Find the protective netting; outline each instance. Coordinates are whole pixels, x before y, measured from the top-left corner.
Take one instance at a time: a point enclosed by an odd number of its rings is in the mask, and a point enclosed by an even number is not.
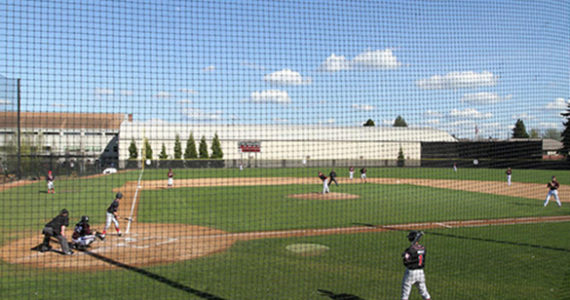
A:
[[[0,299],[110,298],[147,299],[405,299],[411,285],[411,299],[570,299],[570,207],[570,180],[568,115],[570,92],[570,3],[563,1],[508,1],[0,1]]]

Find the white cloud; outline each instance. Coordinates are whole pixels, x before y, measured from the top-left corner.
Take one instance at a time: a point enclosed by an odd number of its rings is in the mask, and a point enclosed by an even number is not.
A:
[[[366,51],[356,56],[352,61],[352,65],[354,68],[375,69],[394,69],[398,68],[401,64],[393,54],[392,49],[386,49],[384,50]]]
[[[433,117],[442,117],[443,115],[443,114],[437,111],[429,110],[428,109],[425,113],[425,115]]]
[[[461,100],[461,101],[465,103],[480,104],[493,104],[512,99],[512,95],[507,95],[502,97],[497,94],[498,93],[486,92],[480,92],[478,93],[472,93],[464,94]]]
[[[519,120],[517,119],[525,120],[529,120],[536,119],[536,117],[528,114],[529,113],[520,113],[522,114],[517,114],[512,116],[512,119]]]
[[[221,111],[214,111],[214,112],[193,108],[188,108],[183,110],[183,114],[185,114],[189,119],[207,121],[216,120],[221,120],[223,115]]]
[[[492,117],[494,115],[491,113],[483,113],[478,111],[478,110],[471,108],[465,108],[467,109],[461,110],[453,109],[449,114],[450,116],[455,117],[469,119],[487,119]]]
[[[333,118],[329,118],[331,119],[324,120],[320,120],[317,122],[321,125],[328,125],[333,124],[337,121]]]
[[[122,96],[131,96],[135,93],[133,91],[129,90],[121,90],[120,93]]]
[[[170,92],[165,91],[159,91],[158,93],[153,96],[156,98],[169,98],[173,96],[169,93]]]
[[[426,124],[435,125],[440,124],[440,120],[438,119],[430,119],[425,121]]]
[[[112,95],[114,94],[114,90],[112,89],[101,88],[97,88],[94,90],[94,94],[97,95]]]
[[[329,72],[335,72],[344,70],[348,70],[350,67],[350,62],[343,56],[338,56],[333,53],[323,62],[319,68],[320,71]]]
[[[376,107],[372,105],[364,104],[353,104],[352,107],[353,109],[358,110],[367,111],[371,111],[375,109]]]
[[[489,86],[495,86],[499,77],[490,72],[486,71],[479,73],[471,71],[466,71],[464,72],[451,72],[445,75],[436,75],[416,81],[416,85],[420,88],[425,89],[446,89],[469,88]]]
[[[299,73],[295,71],[288,69],[284,69],[279,71],[278,71],[265,75],[264,78],[265,81],[271,84],[280,85],[298,85],[309,84],[312,80],[309,78],[305,78]]]
[[[382,120],[382,124],[386,126],[393,126],[394,122],[394,120]]]
[[[198,91],[191,89],[183,88],[179,90],[181,91],[179,92],[185,93],[190,95],[194,95],[198,94]]]
[[[552,128],[557,129],[559,128],[561,123],[549,122],[540,122],[539,125],[542,128],[548,129]]]
[[[276,90],[266,90],[262,91],[257,91],[252,93],[250,97],[250,101],[256,103],[279,103],[284,104],[292,102],[287,92],[288,91]]]
[[[11,104],[11,101],[10,101],[6,99],[0,99],[0,105],[7,105]]]
[[[289,123],[289,120],[288,119],[280,118],[273,118],[272,121],[276,123]]]
[[[387,49],[383,50],[371,50],[360,53],[351,60],[348,59],[344,56],[339,56],[333,53],[323,62],[319,68],[320,71],[329,72],[334,72],[353,69],[375,69],[379,70],[388,69],[395,69],[401,66],[401,64],[393,53],[391,49]]]
[[[563,110],[567,108],[567,101],[563,98],[556,98],[553,102],[549,102],[545,107],[546,109],[559,110]]]
[[[193,103],[192,100],[186,99],[183,99],[176,101],[181,104],[189,104]]]
[[[66,105],[58,102],[55,102],[51,104],[52,107],[56,107],[61,108],[66,107]]]
[[[211,72],[215,71],[216,67],[214,65],[210,65],[205,67],[201,70],[204,72]]]

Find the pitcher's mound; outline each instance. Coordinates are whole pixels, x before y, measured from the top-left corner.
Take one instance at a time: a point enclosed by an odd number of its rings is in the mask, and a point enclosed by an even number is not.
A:
[[[335,193],[335,192],[323,194],[322,193],[314,192],[316,193],[296,194],[292,194],[287,196],[290,198],[308,199],[327,200],[337,200],[356,199],[360,197],[359,195],[350,194],[342,193]]]

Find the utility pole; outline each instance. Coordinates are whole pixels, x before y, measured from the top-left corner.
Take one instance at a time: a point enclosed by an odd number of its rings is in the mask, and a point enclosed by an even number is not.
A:
[[[18,146],[17,153],[17,175],[18,179],[22,179],[21,158],[21,87],[21,80],[19,77],[17,80],[17,148]]]

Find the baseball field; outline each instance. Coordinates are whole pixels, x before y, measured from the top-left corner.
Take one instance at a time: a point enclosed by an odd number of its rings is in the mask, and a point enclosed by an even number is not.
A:
[[[426,232],[421,242],[427,249],[426,274],[427,286],[434,299],[570,299],[570,171],[514,170],[512,186],[507,186],[504,170],[486,169],[461,169],[457,172],[447,169],[409,168],[369,168],[366,184],[357,176],[349,181],[347,171],[338,169],[340,186],[330,185],[331,194],[321,195],[322,186],[315,168],[297,169],[175,169],[174,188],[167,188],[166,170],[145,169],[139,185],[140,170],[88,178],[57,178],[55,194],[46,194],[44,181],[0,186],[0,293],[2,299],[102,298],[151,299],[397,299],[404,270],[400,254],[409,246],[407,230],[416,229]],[[119,237],[111,229],[105,241],[96,241],[88,250],[65,256],[53,251],[44,253],[30,250],[42,241],[42,226],[66,207],[70,211],[71,228],[83,214],[89,216],[93,227],[102,231],[106,209],[119,191],[124,194],[119,209],[121,231],[127,231],[127,218],[132,218],[128,234]],[[560,183],[561,209],[552,199],[548,207],[542,207],[551,175],[556,175]],[[416,289],[410,299],[421,299]],[[54,240],[52,247],[60,249]]]

